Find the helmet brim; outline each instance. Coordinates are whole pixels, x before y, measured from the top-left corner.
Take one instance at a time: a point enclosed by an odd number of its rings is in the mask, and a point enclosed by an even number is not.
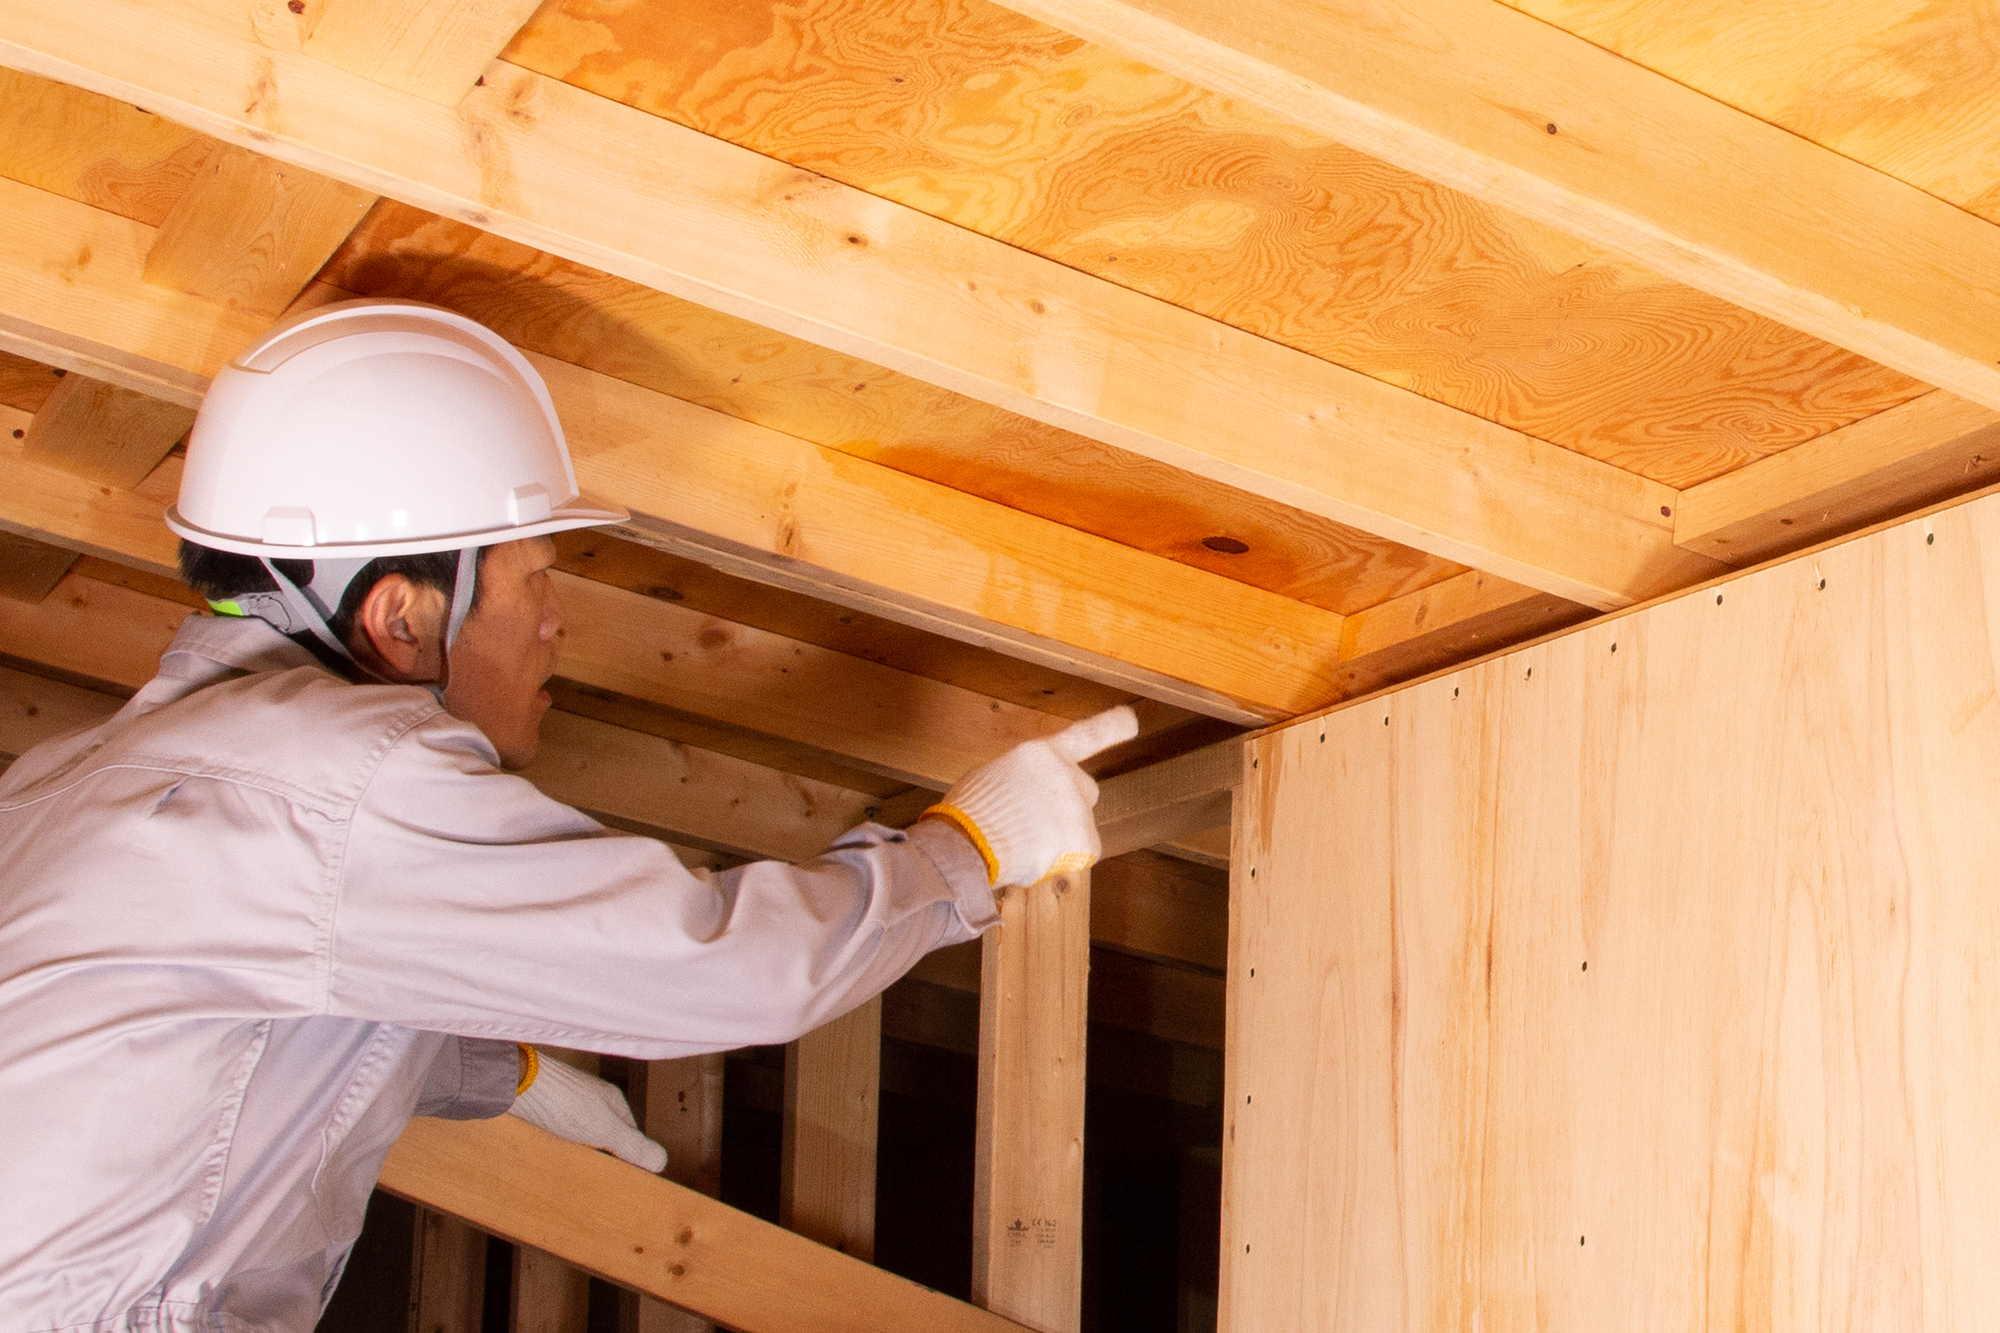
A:
[[[581,496],[541,520],[516,526],[406,540],[321,544],[309,546],[278,545],[236,535],[211,532],[185,521],[175,505],[166,510],[165,523],[175,534],[190,543],[217,550],[272,559],[310,560],[321,559],[371,559],[388,556],[413,555],[495,545],[582,528],[622,524],[631,520],[629,511]]]

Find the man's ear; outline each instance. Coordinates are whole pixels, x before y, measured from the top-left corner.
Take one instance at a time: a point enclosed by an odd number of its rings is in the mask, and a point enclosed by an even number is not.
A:
[[[399,683],[429,683],[439,680],[444,659],[442,640],[448,605],[441,591],[415,583],[400,573],[390,573],[375,581],[355,614],[349,645],[358,662],[374,674]]]

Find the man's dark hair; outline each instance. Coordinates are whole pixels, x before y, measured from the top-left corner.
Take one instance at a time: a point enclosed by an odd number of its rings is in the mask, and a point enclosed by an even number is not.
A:
[[[356,615],[372,586],[390,574],[401,574],[418,586],[436,589],[449,601],[455,592],[458,557],[458,551],[379,557],[362,568],[349,585],[328,627],[342,643],[349,643]],[[242,594],[277,591],[277,585],[258,557],[208,548],[184,540],[180,543],[178,560],[183,582],[208,601],[228,601]],[[312,560],[280,560],[271,562],[299,587],[307,586],[315,575]],[[323,658],[329,654],[310,632],[290,636]],[[474,588],[474,607],[478,603],[480,589]]]

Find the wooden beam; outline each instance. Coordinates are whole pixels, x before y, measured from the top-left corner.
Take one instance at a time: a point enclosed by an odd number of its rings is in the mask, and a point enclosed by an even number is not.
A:
[[[781,1166],[780,1225],[859,1259],[872,1261],[874,1252],[876,1159],[879,1104],[882,1003],[879,996],[788,1045],[786,1056],[786,1097]]]
[[[841,832],[863,820],[870,797],[838,787],[587,719],[551,711],[543,726],[543,752],[523,775],[552,797],[673,843],[737,855],[795,860],[813,856]],[[0,600],[0,654],[134,690],[154,676],[160,656],[190,610],[186,605],[72,574],[40,605]]]
[[[1090,958],[1089,871],[1051,876],[1035,885],[997,890],[1001,924],[981,939],[978,1109],[975,1144],[972,1295],[974,1302],[1044,1333],[1075,1333],[1081,1321],[1083,1165],[1087,991]]]
[[[1242,743],[1230,740],[1106,780],[1101,784],[1096,817],[1106,859],[1230,822],[1230,793],[1241,781]]]
[[[559,668],[572,679],[841,754],[851,761],[903,780],[946,786],[972,767],[1023,740],[1057,731],[1070,720],[1037,711],[601,583],[557,572],[568,621]],[[149,501],[129,492],[112,491],[22,459],[16,442],[0,437],[0,528],[169,575],[175,571],[175,539],[157,517],[178,485],[178,460],[168,460],[148,482]],[[0,427],[25,415],[0,406]]]
[[[1633,258],[1650,269],[1993,408],[2000,409],[2000,226],[1492,0],[1330,0],[1307,8],[1188,0],[1006,0],[1009,7],[1424,176]],[[1513,579],[1519,575],[1485,562],[1468,561]]]
[[[300,49],[309,55],[379,83],[448,107],[460,101],[536,10],[540,0],[314,0],[299,21]]]
[[[48,596],[79,558],[76,552],[0,531],[0,596],[19,601],[39,602]]]
[[[191,428],[195,414],[191,409],[73,372],[62,379],[27,428],[20,456],[29,461],[59,468],[91,481],[126,489],[136,488]]]
[[[147,254],[143,275],[147,282],[223,302],[239,309],[275,318],[294,300],[364,216],[377,197],[364,190],[231,144],[216,144],[210,159],[164,221]]]
[[[1169,855],[1142,849],[1101,861],[1092,869],[1090,914],[1092,941],[1132,953],[1184,962],[1219,972],[1226,964],[1228,916],[1226,877]]]
[[[233,17],[166,16],[137,0],[101,0],[58,8],[10,0],[0,3],[0,62],[147,106],[201,130],[563,256],[1268,498],[1595,606],[1622,606],[1687,577],[1702,561],[1671,545],[1669,488],[1007,245],[516,67],[501,65],[452,112],[389,96],[355,76],[262,45]]]
[[[1342,619],[1334,613],[1111,542],[587,370],[532,357],[549,380],[585,488],[634,509],[633,537],[735,573],[1242,723],[1289,716],[1329,700]],[[138,275],[152,231],[78,203],[0,179],[0,330],[28,331],[17,351],[59,364],[88,363],[97,376],[195,405],[214,371],[262,332],[265,323],[223,304],[145,284]],[[346,294],[315,286],[309,299],[338,299]]]
[[[513,1257],[511,1301],[509,1316],[509,1333],[586,1333],[589,1310],[589,1275],[584,1271],[540,1249],[525,1245],[517,1247]]]
[[[413,1243],[412,1308],[410,1326],[413,1333],[481,1333],[488,1236],[457,1217],[434,1209],[419,1208]]]
[[[263,315],[143,282],[143,266],[158,232],[154,228],[0,176],[0,349],[190,408],[198,407],[214,372],[257,337],[270,323]]]
[[[509,1116],[482,1121],[414,1120],[390,1153],[380,1180],[383,1188],[428,1208],[451,1212],[496,1235],[543,1249],[620,1286],[662,1297],[746,1333],[1018,1333],[1019,1325],[910,1282]]]
[[[665,1178],[714,1199],[720,1193],[725,1070],[722,1053],[645,1062],[633,1106],[645,1132],[668,1150]],[[714,1325],[704,1317],[649,1296],[637,1296],[632,1313],[635,1333],[713,1333]]]
[[[2000,475],[2000,412],[1936,391],[1683,491],[1676,522],[1676,540],[1688,548],[1732,563],[1745,564],[1813,544],[1922,505],[1980,487]]]
[[[1572,625],[1594,614],[1590,608],[1478,571],[1470,571],[1355,613],[1344,624],[1338,687],[1343,698],[1352,698],[1484,653],[1505,645]]]

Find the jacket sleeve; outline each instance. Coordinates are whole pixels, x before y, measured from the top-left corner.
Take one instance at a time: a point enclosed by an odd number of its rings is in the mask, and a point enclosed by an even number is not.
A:
[[[653,1059],[791,1040],[883,990],[931,949],[972,938],[998,919],[979,855],[957,831],[928,821],[907,832],[862,824],[800,866],[764,861],[719,873],[689,872],[661,842],[611,831],[492,765],[490,749],[476,730],[441,714],[393,741],[355,808],[335,879],[333,916],[322,967],[326,1012],[470,1036],[552,1044]]]
[[[448,1119],[486,1119],[502,1114],[512,1107],[520,1081],[520,1048],[514,1042],[449,1036],[429,1068],[413,1114]]]

